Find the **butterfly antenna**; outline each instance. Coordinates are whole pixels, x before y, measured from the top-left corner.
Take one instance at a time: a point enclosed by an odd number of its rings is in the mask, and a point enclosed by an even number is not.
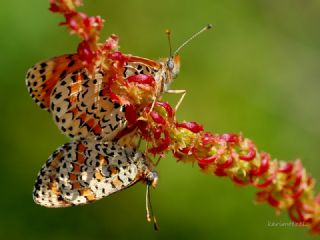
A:
[[[182,44],[178,48],[174,53],[175,56],[185,45],[186,45],[195,38],[199,35],[208,30],[212,28],[213,26],[210,24],[207,25],[199,31],[198,32],[194,34]]]
[[[159,230],[159,226],[157,222],[156,217],[154,216],[152,207],[150,195],[150,191],[149,189],[150,185],[147,185],[146,194],[146,217],[148,222],[153,222],[154,228],[155,231]]]
[[[170,29],[166,29],[165,34],[166,32],[168,40],[169,46],[169,56],[172,57],[172,47],[171,34],[171,30]]]

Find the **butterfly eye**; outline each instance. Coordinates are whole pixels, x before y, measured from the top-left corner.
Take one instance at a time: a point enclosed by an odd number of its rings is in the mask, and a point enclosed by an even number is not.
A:
[[[169,70],[173,70],[174,69],[174,65],[173,58],[170,57],[167,62],[167,67]]]

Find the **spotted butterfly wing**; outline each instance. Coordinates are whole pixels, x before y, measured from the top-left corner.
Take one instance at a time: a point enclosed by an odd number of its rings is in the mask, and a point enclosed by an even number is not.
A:
[[[40,107],[49,111],[57,125],[63,134],[73,139],[78,139],[82,138],[100,140],[104,141],[113,140],[118,133],[126,127],[125,107],[111,101],[104,91],[105,83],[103,80],[104,75],[109,73],[98,72],[92,77],[84,67],[76,54],[71,54],[54,58],[37,64],[28,71],[26,80],[30,95]],[[130,56],[129,60],[125,66],[119,71],[123,73],[123,78],[127,78],[134,75],[143,74],[153,75],[156,79],[160,64],[154,61],[140,57]]]
[[[128,61],[123,70],[123,76],[124,78],[128,78],[128,77],[140,74],[153,75],[157,80],[159,71],[161,69],[161,65],[160,63],[146,58],[134,56],[130,56]]]
[[[49,111],[50,101],[50,97],[52,92],[58,81],[62,79],[68,74],[83,67],[81,62],[76,54],[67,54],[44,61],[40,62],[36,64],[28,70],[26,77],[26,84],[30,95],[37,104],[42,108]]]
[[[66,135],[71,138],[81,138],[101,140],[106,141],[111,140],[126,126],[125,107],[111,101],[104,93],[103,73],[97,72],[93,78],[89,75],[86,69],[81,69],[68,74],[65,78],[59,81],[52,92],[50,102],[50,110],[59,129]]]
[[[132,185],[142,179],[146,180],[149,175],[154,173],[152,170],[152,164],[141,153],[129,148],[124,148],[113,142],[104,143],[98,142],[91,142],[84,140],[80,140],[65,144],[56,150],[50,157],[39,173],[34,187],[33,196],[35,202],[43,206],[53,208],[66,207],[76,205],[87,204],[124,189]]]
[[[44,61],[42,61],[36,64],[27,71],[26,80],[26,84],[30,95],[37,104],[42,108],[46,110],[50,111],[51,95],[53,90],[59,82],[63,80],[68,74],[75,72],[79,70],[84,69],[83,65],[77,54],[68,54],[60,56]],[[149,59],[134,56],[130,56],[129,60],[123,70],[123,77],[126,78],[133,75],[142,74],[147,74],[156,75],[161,65],[157,62]]]
[[[124,106],[111,102],[109,98],[103,94],[103,90],[102,73],[98,73],[93,77],[89,75],[76,54],[71,54],[54,58],[37,64],[28,71],[26,80],[30,95],[40,107],[49,111],[52,115],[55,122],[63,134],[73,139],[82,138],[93,138],[97,140],[109,140],[113,139],[115,135],[125,127],[126,121],[124,114]]]

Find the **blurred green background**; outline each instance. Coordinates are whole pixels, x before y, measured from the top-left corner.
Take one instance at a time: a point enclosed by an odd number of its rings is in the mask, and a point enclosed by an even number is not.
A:
[[[276,158],[290,160],[301,158],[305,166],[316,179],[320,179],[320,111],[319,107],[320,99],[320,0],[239,0],[157,1],[137,0],[123,1],[85,0],[85,5],[81,10],[93,15],[101,15],[106,21],[103,37],[116,32],[120,37],[121,51],[154,59],[168,55],[168,46],[164,30],[172,28],[174,48],[208,22],[215,26],[214,30],[204,34],[181,51],[182,60],[181,73],[172,86],[176,89],[187,89],[188,93],[178,113],[179,120],[193,120],[204,124],[206,129],[215,132],[240,132],[253,139],[261,150],[268,151]],[[0,41],[0,68],[1,140],[0,183],[2,187],[0,202],[0,239],[221,239],[313,239],[306,229],[295,227],[268,227],[268,222],[290,222],[286,213],[276,216],[274,209],[266,205],[257,205],[253,203],[255,189],[237,187],[228,179],[202,174],[196,166],[178,163],[168,156],[159,165],[160,182],[157,189],[152,192],[152,202],[160,224],[161,232],[154,232],[152,226],[145,222],[145,186],[140,184],[90,205],[65,209],[45,209],[34,204],[31,196],[35,178],[41,166],[55,149],[68,140],[60,134],[47,112],[40,110],[28,95],[24,80],[27,69],[40,60],[75,51],[78,39],[68,34],[65,28],[56,26],[62,17],[48,12],[48,1],[40,0],[19,1],[14,0],[1,2],[0,17],[1,34]],[[177,97],[169,97],[169,101],[177,101]]]

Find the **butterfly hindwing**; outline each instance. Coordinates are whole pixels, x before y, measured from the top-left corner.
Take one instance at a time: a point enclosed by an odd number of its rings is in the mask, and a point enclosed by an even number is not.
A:
[[[42,206],[54,208],[85,204],[98,200],[113,193],[117,192],[130,186],[146,176],[152,170],[151,164],[141,153],[129,148],[124,148],[113,142],[104,143],[98,142],[90,142],[83,140],[65,144],[56,150],[49,158],[38,174],[33,193],[34,201]]]
[[[103,73],[96,73],[94,77],[91,77],[88,73],[86,69],[81,69],[73,72],[68,75],[62,80],[57,83],[51,95],[50,106],[50,110],[53,117],[60,130],[66,135],[71,138],[84,138],[100,140],[111,140],[116,136],[118,132],[125,128],[126,124],[125,111],[124,107],[117,103],[113,103],[104,93]]]

